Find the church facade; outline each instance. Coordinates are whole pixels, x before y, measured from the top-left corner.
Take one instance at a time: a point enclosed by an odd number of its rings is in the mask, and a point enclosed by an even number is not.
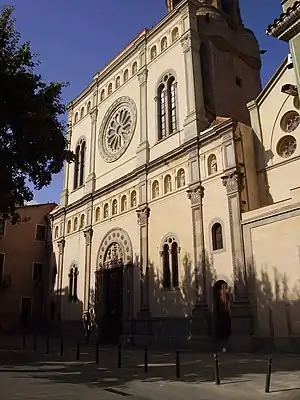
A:
[[[53,250],[51,265],[56,278],[53,294],[58,318],[67,326],[78,324],[83,311],[95,306],[101,336],[106,340],[123,336],[163,340],[210,336],[213,330],[212,317],[215,282],[227,283],[231,295],[232,336],[241,338],[253,336],[258,325],[255,295],[249,293],[248,262],[252,255],[247,236],[252,216],[263,206],[268,205],[262,197],[262,192],[266,186],[265,173],[258,174],[257,157],[265,157],[259,145],[263,139],[248,126],[254,121],[255,110],[248,111],[247,104],[258,97],[261,90],[259,46],[253,33],[242,25],[238,1],[169,0],[167,15],[150,30],[144,30],[114,59],[95,75],[91,83],[68,107],[68,136],[71,150],[77,155],[75,163],[65,165],[63,190],[59,206],[50,215]]]

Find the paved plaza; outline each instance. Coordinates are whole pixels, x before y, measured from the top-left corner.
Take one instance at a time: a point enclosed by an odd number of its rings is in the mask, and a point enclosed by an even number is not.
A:
[[[37,350],[33,350],[32,344],[27,342],[25,351],[20,345],[0,349],[0,400],[38,399],[43,400],[77,400],[120,399],[124,397],[147,400],[168,399],[176,400],[197,399],[201,400],[228,399],[300,399],[300,356],[292,355],[274,355],[271,385],[271,393],[264,394],[265,376],[267,369],[268,357],[264,355],[228,354],[220,354],[220,386],[214,385],[213,358],[211,354],[180,353],[180,379],[176,378],[176,358],[174,352],[162,353],[148,351],[149,372],[144,371],[144,351],[132,348],[122,351],[122,366],[118,369],[117,348],[101,348],[99,352],[99,363],[95,364],[95,347],[85,345],[80,347],[80,360],[76,361],[77,353],[76,345],[64,344],[64,355],[60,356],[60,343],[50,343],[49,354],[45,354],[45,341],[38,343]]]

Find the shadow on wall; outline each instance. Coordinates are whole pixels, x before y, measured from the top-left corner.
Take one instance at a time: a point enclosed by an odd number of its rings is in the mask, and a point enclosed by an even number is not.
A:
[[[70,337],[71,338],[75,337],[80,338],[83,333],[81,318],[83,311],[83,302],[77,298],[70,298],[69,287],[64,287],[58,295],[61,299],[61,305],[62,315],[61,315],[63,322],[61,326],[61,334],[66,338]],[[59,309],[58,312],[58,319],[59,317]],[[58,323],[59,325],[59,318]]]

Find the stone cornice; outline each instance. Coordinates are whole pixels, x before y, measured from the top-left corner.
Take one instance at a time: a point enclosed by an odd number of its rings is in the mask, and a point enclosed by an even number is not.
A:
[[[266,33],[271,36],[287,41],[291,39],[300,29],[300,24],[299,20],[300,16],[300,1],[296,1],[293,6],[288,8],[286,12],[282,13],[278,19],[277,19],[267,28]]]

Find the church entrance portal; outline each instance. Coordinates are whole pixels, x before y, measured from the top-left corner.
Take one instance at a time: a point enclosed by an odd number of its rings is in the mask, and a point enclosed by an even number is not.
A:
[[[220,280],[215,283],[213,290],[213,305],[214,335],[217,340],[221,340],[223,341],[228,339],[231,333],[231,327],[230,304],[228,290],[228,285],[224,280]]]

